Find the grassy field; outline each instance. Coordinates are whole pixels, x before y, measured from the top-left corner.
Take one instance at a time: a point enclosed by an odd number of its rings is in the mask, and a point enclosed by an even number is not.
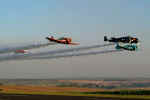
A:
[[[132,94],[136,92],[134,91],[138,91],[138,93],[144,90],[128,90],[128,92],[124,90],[117,90],[116,91],[114,90],[95,89],[83,88],[64,87],[57,87],[53,86],[55,87],[49,86],[0,86],[1,91],[0,92],[2,94],[12,94],[10,95],[14,94],[29,95],[51,95],[68,96],[81,96],[96,97],[107,98],[111,98],[128,99],[142,99],[140,100],[145,99],[150,100],[150,96],[148,95],[143,95],[145,94],[140,95],[134,94]],[[123,93],[123,92],[124,91],[124,95],[119,93]],[[118,94],[115,94],[116,92],[117,91],[117,92]],[[135,92],[130,92],[133,91]],[[129,94],[126,94],[127,93]]]

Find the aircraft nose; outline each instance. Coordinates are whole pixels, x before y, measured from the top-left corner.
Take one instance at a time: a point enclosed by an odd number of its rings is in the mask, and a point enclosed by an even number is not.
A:
[[[136,37],[136,43],[140,42],[139,41]]]
[[[139,42],[138,38],[133,38],[132,42],[133,40],[133,43],[138,43]]]

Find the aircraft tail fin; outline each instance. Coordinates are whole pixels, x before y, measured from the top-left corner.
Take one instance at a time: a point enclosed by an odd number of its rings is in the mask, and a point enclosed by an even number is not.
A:
[[[45,39],[49,40],[49,37],[45,37]]]
[[[104,36],[104,41],[108,41],[107,36]]]
[[[119,44],[120,43],[116,43],[116,47],[115,47],[117,50],[121,48]]]

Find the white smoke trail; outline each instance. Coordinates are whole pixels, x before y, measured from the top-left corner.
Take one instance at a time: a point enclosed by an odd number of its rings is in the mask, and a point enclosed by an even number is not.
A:
[[[14,56],[10,57],[0,58],[0,62],[4,61],[15,60],[34,60],[41,59],[39,60],[46,59],[52,59],[65,58],[77,56],[79,57],[80,56],[87,56],[94,55],[103,54],[115,52],[120,52],[124,50],[107,50],[105,51],[92,51],[84,53],[85,52],[81,53],[80,52],[78,53],[67,54],[65,53],[57,55],[53,55],[49,54],[49,57],[47,54],[44,58],[44,56],[40,57],[40,56],[35,57],[37,56]]]
[[[115,44],[105,44],[103,45],[99,45],[85,46],[74,48],[68,49],[54,50],[55,51],[42,52],[31,54],[33,53],[29,54],[23,54],[19,55],[17,54],[5,56],[0,56],[0,61],[16,60],[20,60],[31,59],[40,59],[51,58],[49,59],[54,58],[58,58],[67,57],[76,56],[91,55],[102,53],[112,52],[116,52],[114,50],[104,51],[93,52],[83,53],[76,53],[80,51],[85,51],[90,49],[94,49],[107,46],[113,45]],[[65,53],[67,53],[71,52],[74,54],[69,54],[69,55]],[[43,56],[44,58],[41,57]]]
[[[0,51],[0,54],[10,53],[11,52],[15,52],[17,50],[24,49],[22,50],[34,49],[44,47],[51,45],[57,44],[55,43],[46,43],[44,44],[34,44],[25,46],[13,47],[2,48]]]
[[[50,55],[61,54],[71,52],[86,51],[84,50],[94,49],[107,46],[113,45],[115,45],[111,43],[109,44],[98,45],[86,46],[79,47],[67,49],[56,50],[45,52],[41,52],[34,54],[30,54],[26,56],[40,56],[47,55],[52,54]]]
[[[105,51],[94,51],[83,53],[76,53],[70,54],[56,55],[53,56],[49,55],[51,56],[41,57],[33,57],[27,58],[28,60],[41,59],[52,59],[65,58],[77,56],[79,57],[80,56],[85,56],[94,55],[103,54],[115,52],[120,52],[124,50],[107,50]]]

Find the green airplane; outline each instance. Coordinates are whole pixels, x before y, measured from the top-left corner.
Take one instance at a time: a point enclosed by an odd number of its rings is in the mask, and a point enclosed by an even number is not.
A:
[[[123,50],[121,49],[125,50],[132,51],[137,51],[138,50],[138,46],[135,44],[127,44],[123,46],[122,46],[117,43],[116,47],[114,47],[118,50]]]

